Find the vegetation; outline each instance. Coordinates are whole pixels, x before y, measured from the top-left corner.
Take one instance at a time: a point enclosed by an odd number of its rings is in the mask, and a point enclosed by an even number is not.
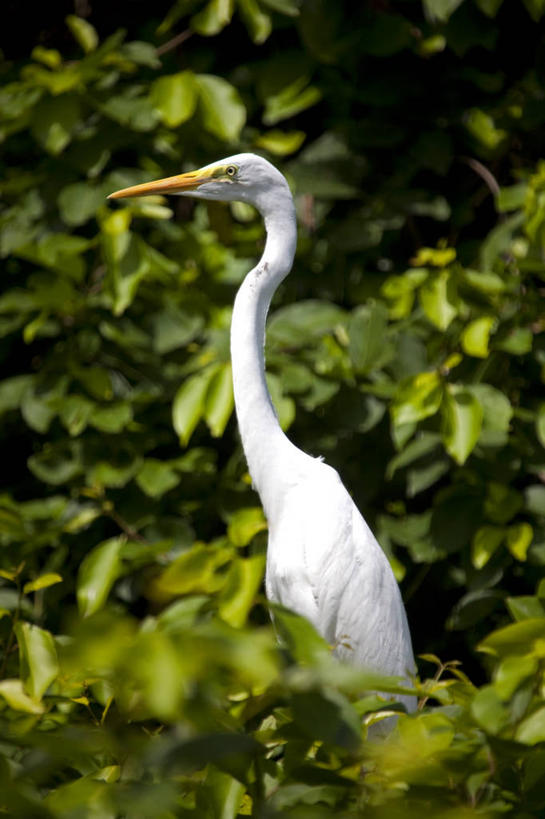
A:
[[[407,0],[400,4],[282,0],[179,0],[174,4],[76,5],[88,19],[51,10],[32,43],[22,32],[22,10],[7,29],[0,95],[0,254],[3,260],[0,312],[2,488],[0,492],[0,812],[12,817],[114,819],[387,817],[541,816],[545,810],[545,580],[545,163],[542,157],[545,67],[541,52],[543,0]],[[396,682],[339,666],[309,625],[288,611],[275,610],[276,635],[261,587],[267,527],[247,473],[234,420],[228,343],[231,302],[263,239],[262,221],[250,208],[148,198],[110,206],[104,197],[117,188],[196,167],[240,150],[261,151],[286,172],[298,199],[300,239],[295,269],[275,298],[269,326],[267,356],[270,385],[282,424],[296,444],[336,466],[392,562],[406,601],[420,668],[418,714],[399,716],[397,729],[384,740],[366,740],[368,727],[396,709],[372,690],[397,691]],[[524,49],[511,47],[515,30]]]

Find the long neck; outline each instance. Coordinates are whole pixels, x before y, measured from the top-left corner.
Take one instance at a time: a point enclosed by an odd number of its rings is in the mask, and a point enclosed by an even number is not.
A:
[[[257,266],[248,273],[236,296],[231,324],[231,351],[236,412],[243,446],[253,484],[259,493],[267,515],[273,507],[278,484],[270,478],[276,463],[281,463],[289,454],[297,451],[281,430],[266,384],[264,354],[266,316],[274,292],[291,268],[296,245],[296,221],[292,198],[286,186],[286,193],[274,207],[263,207],[267,237],[264,253]]]

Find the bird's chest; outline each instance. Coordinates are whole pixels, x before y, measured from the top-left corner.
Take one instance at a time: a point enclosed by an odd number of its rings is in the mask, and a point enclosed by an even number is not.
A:
[[[269,598],[293,609],[293,596],[311,583],[305,551],[304,542],[294,537],[292,532],[288,538],[280,533],[278,538],[271,534],[267,556],[266,579],[267,594]]]

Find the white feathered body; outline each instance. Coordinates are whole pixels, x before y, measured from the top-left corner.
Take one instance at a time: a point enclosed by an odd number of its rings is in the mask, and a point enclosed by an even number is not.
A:
[[[306,617],[333,648],[339,658],[352,664],[385,674],[407,677],[415,672],[408,624],[399,589],[388,560],[334,469],[323,462],[304,456],[295,459],[291,479],[285,486],[279,513],[270,520],[266,578],[267,597]],[[400,697],[409,709],[414,708],[414,697]]]

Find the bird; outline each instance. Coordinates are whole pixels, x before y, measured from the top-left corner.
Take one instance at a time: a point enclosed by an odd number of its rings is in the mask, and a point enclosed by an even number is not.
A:
[[[243,202],[255,206],[265,222],[266,240],[260,261],[247,273],[235,297],[231,326],[231,353],[235,407],[240,435],[252,482],[259,495],[269,527],[265,577],[266,597],[306,618],[332,647],[339,660],[381,674],[400,677],[410,686],[415,667],[410,631],[400,591],[388,560],[334,467],[296,447],[282,430],[267,387],[264,352],[266,319],[273,294],[292,268],[297,242],[297,223],[293,196],[285,177],[271,162],[253,153],[239,153],[193,171],[125,188],[109,195],[113,199],[154,194],[173,194],[208,200]],[[410,694],[396,696],[408,712],[415,710],[417,700]]]

